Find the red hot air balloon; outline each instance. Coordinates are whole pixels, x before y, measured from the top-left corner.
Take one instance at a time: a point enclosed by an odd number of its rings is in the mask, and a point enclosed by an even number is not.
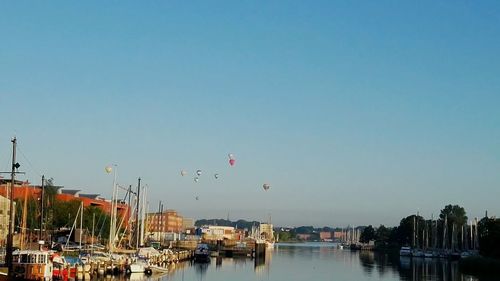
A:
[[[234,159],[229,159],[229,164],[232,166],[234,166],[236,160]]]

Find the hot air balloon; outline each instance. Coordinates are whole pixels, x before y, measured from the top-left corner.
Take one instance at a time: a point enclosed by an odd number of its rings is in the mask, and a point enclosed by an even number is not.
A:
[[[266,192],[270,187],[270,185],[266,183],[267,184],[263,184],[263,188]]]
[[[195,182],[198,182],[199,180],[198,176],[197,178],[196,176],[194,179]]]
[[[229,159],[234,159],[234,154],[233,153],[229,153],[228,155]]]
[[[111,173],[113,169],[112,168],[111,166],[107,166],[106,165],[105,170],[107,173]]]
[[[196,173],[199,177],[202,173],[202,171],[201,170],[197,170]]]
[[[237,160],[233,159],[229,159],[229,162],[230,166],[234,166],[235,165],[235,161]]]
[[[179,173],[181,173],[181,176],[183,176],[187,175],[187,172],[184,170],[183,170]]]
[[[194,198],[197,200],[199,200],[199,197],[197,196]]]
[[[218,179],[219,177],[219,175],[218,174],[214,174],[215,179]]]

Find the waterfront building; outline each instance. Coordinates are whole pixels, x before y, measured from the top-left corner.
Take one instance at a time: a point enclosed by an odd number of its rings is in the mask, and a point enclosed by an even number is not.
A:
[[[230,226],[214,226],[210,225],[208,226],[203,226],[199,229],[201,233],[202,238],[206,240],[221,240],[228,239],[230,240],[235,239],[235,228]]]
[[[85,194],[81,193],[80,194],[81,190],[71,189],[65,189],[59,188],[56,195],[56,199],[61,201],[68,202],[74,200],[82,202],[84,207],[88,207],[91,206],[96,207],[108,214],[110,214],[112,208],[111,204],[112,204],[111,200],[107,200],[101,197],[100,198],[100,194]],[[131,208],[123,201],[119,200],[116,205],[117,215],[118,221],[123,221],[122,227],[126,227],[128,225],[131,212]]]
[[[273,240],[274,238],[274,236],[273,225],[268,223],[261,223],[260,226],[260,232],[261,238],[268,240]]]
[[[183,228],[183,217],[179,214],[175,210],[169,209],[160,214],[158,213],[148,213],[147,218],[148,226],[147,228],[149,232],[173,232],[178,233],[182,232]]]
[[[194,219],[192,218],[183,218],[182,227],[184,233],[189,234],[194,234],[195,230],[195,226]]]
[[[333,238],[337,240],[343,240],[341,241],[345,240],[345,236],[343,231],[334,231],[333,234]]]
[[[72,189],[66,189],[62,186],[52,186],[58,190],[55,197],[58,200],[66,202],[75,200],[83,202],[84,207],[94,206],[99,208],[107,214],[111,214],[111,200],[107,200],[103,198],[98,194],[86,194],[80,193],[82,190]],[[42,194],[42,190],[40,185],[32,185],[27,181],[15,181],[13,193],[13,198],[16,199],[24,200],[25,197],[30,198],[39,202]],[[125,215],[123,221],[123,226],[127,226],[131,210],[125,202],[120,201],[117,205],[117,214],[120,222]],[[7,190],[10,185],[10,180],[4,179],[0,179],[0,196],[7,197]]]
[[[320,240],[325,241],[331,241],[332,239],[332,232],[326,231],[322,231],[319,233],[320,239]]]
[[[14,200],[19,199],[24,200],[25,196],[37,200],[41,199],[41,187],[34,185],[30,185],[29,182],[16,180],[14,184],[13,195]],[[11,184],[11,179],[0,179],[0,196],[8,197],[7,191]]]
[[[8,233],[8,226],[10,219],[10,210],[9,212],[10,205],[10,201],[9,199],[5,197],[0,195],[0,245],[1,247],[5,247]],[[16,210],[15,205],[15,201],[14,204],[14,211]]]
[[[297,234],[297,239],[305,241],[307,241],[311,239],[311,234]]]

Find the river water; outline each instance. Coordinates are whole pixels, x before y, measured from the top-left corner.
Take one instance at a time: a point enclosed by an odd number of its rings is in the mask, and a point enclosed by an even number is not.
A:
[[[316,243],[282,244],[276,244],[275,250],[267,251],[265,262],[258,264],[252,259],[246,258],[212,258],[210,263],[201,264],[189,262],[180,263],[172,267],[167,275],[146,278],[141,275],[136,275],[126,278],[130,280],[187,281],[195,280],[212,281],[236,280],[241,281],[279,281],[302,280],[338,280],[353,281],[376,280],[406,280],[483,281],[500,280],[500,277],[491,276],[487,277],[475,277],[461,273],[457,262],[451,262],[446,260],[417,258],[403,258],[370,252],[364,252],[337,249],[334,243]]]

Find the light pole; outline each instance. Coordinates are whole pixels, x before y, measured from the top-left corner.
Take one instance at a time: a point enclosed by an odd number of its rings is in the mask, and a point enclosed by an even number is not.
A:
[[[20,164],[16,162],[16,152],[17,140],[14,136],[11,141],[13,146],[12,155],[11,178],[11,182],[9,192],[9,220],[7,240],[5,260],[8,268],[8,277],[12,279],[13,268],[12,264],[13,260],[13,235],[14,213],[14,203],[13,192],[15,184],[15,175],[19,173],[20,174],[25,174],[16,170],[20,167]]]

